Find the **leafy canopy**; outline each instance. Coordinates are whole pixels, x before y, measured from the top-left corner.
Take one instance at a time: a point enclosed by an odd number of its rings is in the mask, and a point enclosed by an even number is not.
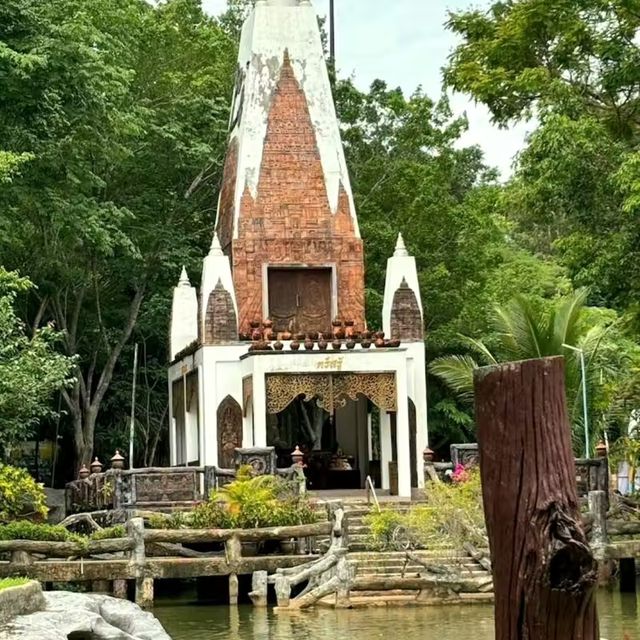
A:
[[[25,325],[18,317],[16,309],[16,297],[33,289],[32,283],[0,267],[0,458],[9,454],[12,446],[29,437],[42,418],[53,415],[50,405],[53,393],[73,383],[70,373],[74,362],[70,359],[60,354],[57,348],[62,336],[51,326],[37,329],[30,335]]]

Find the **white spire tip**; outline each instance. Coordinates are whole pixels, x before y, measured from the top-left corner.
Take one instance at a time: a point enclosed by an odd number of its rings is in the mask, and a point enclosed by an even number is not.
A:
[[[399,233],[398,236],[394,254],[394,257],[408,257],[409,255],[403,237],[401,233]]]

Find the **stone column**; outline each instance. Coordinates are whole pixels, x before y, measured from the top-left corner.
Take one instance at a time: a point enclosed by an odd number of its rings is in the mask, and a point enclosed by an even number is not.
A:
[[[397,399],[396,428],[396,443],[397,453],[396,457],[398,464],[398,497],[411,498],[411,470],[410,439],[409,418],[407,388],[406,370],[401,369],[396,372]]]
[[[390,486],[389,469],[389,463],[392,459],[391,417],[387,411],[380,410],[380,433],[381,473],[381,484],[383,490],[389,490]]]
[[[267,429],[266,406],[266,391],[265,376],[263,372],[255,371],[253,378],[253,419],[254,447],[267,447]]]

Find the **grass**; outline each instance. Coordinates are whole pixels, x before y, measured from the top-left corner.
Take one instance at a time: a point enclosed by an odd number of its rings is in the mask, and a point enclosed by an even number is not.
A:
[[[8,588],[22,586],[26,584],[31,581],[29,579],[20,577],[14,578],[8,578],[0,579],[0,591]]]

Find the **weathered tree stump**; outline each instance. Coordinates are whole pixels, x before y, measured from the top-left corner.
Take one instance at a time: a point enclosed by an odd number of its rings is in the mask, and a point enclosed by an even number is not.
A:
[[[475,399],[484,507],[492,557],[495,598],[496,640],[599,640],[599,633],[595,597],[597,565],[581,527],[570,431],[566,407],[563,358],[545,358],[478,369],[475,375]]]

